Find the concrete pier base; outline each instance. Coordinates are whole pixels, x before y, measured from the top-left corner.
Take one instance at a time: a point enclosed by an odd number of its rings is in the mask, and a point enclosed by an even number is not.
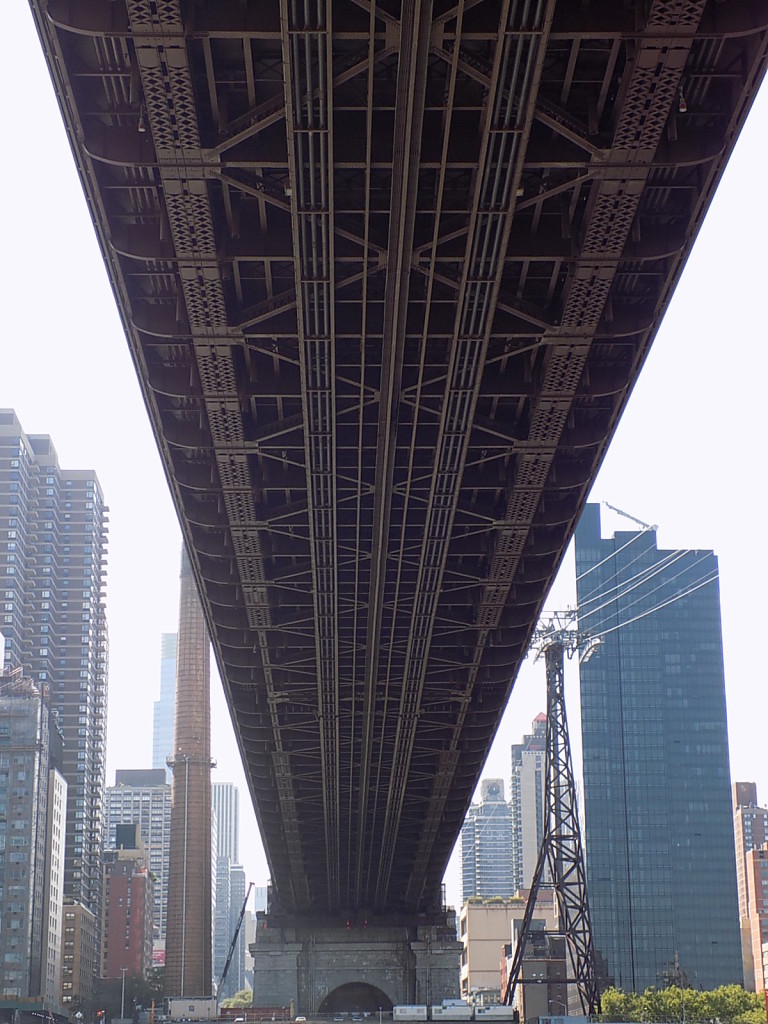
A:
[[[291,1007],[293,1015],[331,1014],[345,1012],[376,1013],[401,1004],[436,1004],[459,995],[461,943],[457,940],[454,911],[449,909],[437,917],[422,919],[328,921],[258,914],[255,942],[249,948],[254,961],[254,1005],[262,1007]]]

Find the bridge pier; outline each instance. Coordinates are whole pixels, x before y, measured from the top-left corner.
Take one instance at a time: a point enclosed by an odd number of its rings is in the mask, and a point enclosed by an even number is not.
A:
[[[447,998],[456,998],[459,993],[461,943],[456,938],[455,913],[449,909],[438,916],[377,920],[313,919],[259,913],[255,941],[249,948],[254,961],[254,1006],[269,1007],[292,1006],[294,1014],[309,1016],[317,1013],[358,1012],[375,1014],[399,1004],[436,1004]]]

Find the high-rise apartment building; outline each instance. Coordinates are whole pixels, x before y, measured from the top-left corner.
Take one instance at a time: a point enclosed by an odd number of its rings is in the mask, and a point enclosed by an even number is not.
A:
[[[227,856],[233,864],[239,862],[239,792],[236,786],[230,783],[213,783],[212,788],[212,800],[213,816],[216,820],[217,836],[217,853],[218,857]]]
[[[100,914],[107,681],[107,639],[104,594],[107,534],[107,510],[97,478],[91,470],[61,470],[50,436],[25,434],[13,410],[0,410],[0,573],[3,590],[4,663],[7,669],[21,668],[39,687],[46,687],[64,739],[62,772],[67,784],[67,823],[65,847],[64,894],[95,913]]]
[[[664,972],[676,961],[694,986],[706,989],[742,980],[717,562],[712,551],[658,550],[654,530],[623,532],[602,538],[599,506],[588,504],[576,533],[576,570],[580,628],[603,637],[597,652],[580,667],[586,849],[590,906],[595,944],[618,988],[637,991],[661,983]]]
[[[61,996],[61,930],[62,926],[66,785],[60,772],[62,744],[55,716],[51,712],[45,688],[40,689],[18,670],[0,677],[0,990],[6,998],[41,996],[51,1008],[59,1008]]]
[[[470,806],[461,830],[462,902],[473,897],[508,897],[514,895],[512,839],[512,822],[510,808],[504,797],[504,784],[502,779],[484,779],[481,783],[481,802]]]
[[[170,784],[172,777],[171,770],[167,765],[167,759],[172,756],[174,739],[174,720],[178,635],[174,633],[163,633],[161,639],[160,698],[154,702],[153,715],[153,745],[152,766],[156,769],[163,769],[166,774],[166,781]]]
[[[137,823],[121,824],[116,827],[115,847],[104,853],[104,894],[102,924],[101,978],[118,980],[124,976],[135,979],[145,979],[149,977],[153,961],[153,876],[147,865],[144,847],[140,837],[140,827]]]
[[[74,1014],[93,1005],[100,962],[99,935],[99,923],[93,913],[80,902],[65,897],[63,910],[64,924],[63,934],[62,999],[66,1012]]]
[[[743,952],[744,961],[751,967],[752,976],[747,979],[751,984],[744,986],[754,991],[763,992],[766,988],[763,948],[768,942],[768,848],[750,849],[746,855],[745,873],[746,877],[748,898],[746,924],[746,934],[748,941],[748,949]]]
[[[757,800],[757,788],[754,782],[735,782],[732,787],[738,892],[745,988],[751,991],[763,991],[765,987],[763,968],[762,944],[768,941],[768,914],[763,894],[768,898],[768,887],[763,891],[762,881],[768,867],[768,807],[759,807]]]
[[[215,861],[216,868],[213,883],[213,973],[214,983],[219,987],[226,961],[231,940],[230,931],[230,862],[228,857],[217,857]],[[220,1000],[224,998],[226,990],[222,987],[221,991],[215,992]]]
[[[739,906],[740,917],[748,916],[748,890],[746,874],[746,857],[750,850],[763,848],[768,842],[768,807],[759,807],[757,800],[757,787],[755,783],[734,782],[732,788]]]
[[[164,949],[167,920],[167,902],[171,823],[171,785],[166,782],[165,768],[116,770],[115,786],[107,788],[107,826],[108,846],[113,849],[116,845],[117,827],[122,824],[138,824],[147,863],[154,878],[153,895],[154,902],[153,921],[153,938],[157,949]]]
[[[226,982],[225,989],[234,994],[246,987],[246,937],[245,928],[241,926],[237,938],[231,964]],[[241,865],[233,865],[230,870],[230,932],[233,937],[235,932],[246,897],[247,884],[245,870]]]
[[[511,745],[511,781],[509,802],[512,825],[513,883],[515,891],[530,887],[538,857],[544,826],[544,799],[546,740],[546,715],[540,712],[533,721],[531,733],[523,736],[522,743]],[[544,885],[548,883],[548,869],[545,869]]]

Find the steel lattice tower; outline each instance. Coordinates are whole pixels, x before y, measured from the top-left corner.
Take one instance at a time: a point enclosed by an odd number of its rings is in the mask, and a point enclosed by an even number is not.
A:
[[[587,894],[586,877],[564,697],[564,655],[566,650],[574,650],[578,642],[573,633],[559,631],[545,638],[543,645],[547,686],[547,711],[544,832],[521,929],[508,979],[504,1002],[511,1006],[521,973],[539,888],[545,867],[549,867],[555,891],[562,934],[565,939],[572,972],[566,983],[577,985],[583,1011],[591,1015],[600,1012],[600,1001]]]

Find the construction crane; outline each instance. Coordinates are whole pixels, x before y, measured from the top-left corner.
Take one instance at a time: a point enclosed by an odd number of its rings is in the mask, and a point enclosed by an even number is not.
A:
[[[227,976],[233,957],[239,934],[243,921],[248,902],[254,883],[250,881],[236,925],[229,949],[225,964],[217,988],[217,993],[221,994],[223,990],[223,986]]]
[[[614,506],[607,502],[603,502],[605,507],[630,520],[640,526],[645,530],[657,530],[657,526],[648,524],[633,515],[622,510]]]

